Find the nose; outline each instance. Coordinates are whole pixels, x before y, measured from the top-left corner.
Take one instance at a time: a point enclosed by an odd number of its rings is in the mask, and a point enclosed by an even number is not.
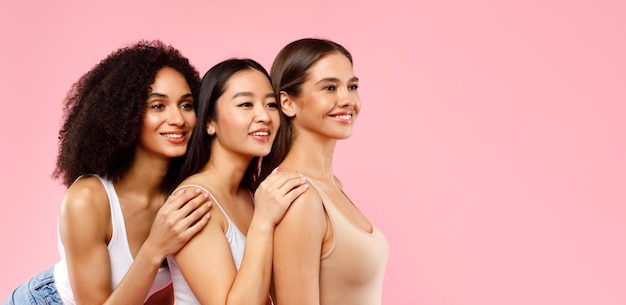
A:
[[[350,92],[349,91],[349,90],[345,88],[342,90],[340,90],[339,95],[339,106],[343,108],[349,107],[353,107],[356,105],[358,97],[354,94]]]
[[[270,121],[270,117],[266,107],[263,105],[259,105],[255,107],[255,121],[258,122],[268,122]]]
[[[169,112],[168,116],[167,121],[168,124],[176,126],[180,126],[184,124],[184,118],[182,114],[180,109],[177,107],[175,108],[170,108],[173,109]]]

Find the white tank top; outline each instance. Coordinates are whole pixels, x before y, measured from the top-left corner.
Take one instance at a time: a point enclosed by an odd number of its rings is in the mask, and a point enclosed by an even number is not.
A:
[[[175,304],[194,305],[198,305],[200,304],[185,280],[180,269],[172,257],[168,257],[168,264],[170,269],[174,290],[175,300]],[[225,212],[217,200],[211,195],[210,195],[212,200],[220,209],[228,222],[228,227],[225,236],[230,246],[233,258],[237,271],[239,270],[242,260],[245,246],[246,238],[242,232],[238,229]],[[176,189],[174,192],[179,189],[185,187],[197,187],[210,194],[211,193],[203,187],[198,185],[185,185]]]
[[[111,261],[112,275],[112,290],[117,287],[127,272],[134,260],[129,247],[124,219],[118,196],[112,183],[100,177],[96,176],[101,181],[105,188],[108,195],[110,206],[112,229],[112,237],[107,247]],[[76,304],[70,283],[64,247],[58,235],[58,246],[61,259],[54,267],[53,273],[56,286],[64,304]],[[171,282],[170,271],[166,268],[159,268],[154,282],[145,300],[146,300],[153,294],[168,286]]]

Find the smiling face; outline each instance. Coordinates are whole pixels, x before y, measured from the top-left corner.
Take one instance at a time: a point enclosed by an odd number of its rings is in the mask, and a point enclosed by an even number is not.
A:
[[[217,113],[216,119],[208,123],[207,132],[215,138],[214,144],[224,149],[250,157],[266,156],[271,150],[273,142],[280,124],[278,104],[269,79],[260,71],[253,69],[248,69],[236,73],[228,79],[223,93],[219,98],[216,105]]]
[[[285,93],[281,93],[281,101],[284,112],[292,118],[293,126],[300,132],[310,132],[326,138],[337,139],[344,139],[351,136],[354,122],[360,111],[361,106],[358,91],[358,79],[354,74],[351,62],[346,56],[338,52],[334,52],[322,58],[309,69],[306,81],[302,84],[300,96],[286,98]]]
[[[183,156],[186,151],[187,143],[196,122],[193,97],[190,89],[184,77],[177,71],[168,67],[164,67],[157,72],[154,82],[151,86],[146,103],[147,108],[144,117],[139,144],[139,148],[150,153],[168,158]]]

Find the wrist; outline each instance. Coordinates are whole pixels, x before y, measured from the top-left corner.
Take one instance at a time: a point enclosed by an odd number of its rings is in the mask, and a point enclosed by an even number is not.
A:
[[[254,231],[258,232],[262,234],[273,234],[276,224],[266,221],[260,221],[254,218],[253,218],[250,225],[249,231]]]
[[[142,246],[136,256],[135,261],[139,260],[143,260],[147,263],[152,267],[156,267],[158,269],[162,264],[166,257],[165,255],[159,253],[150,247],[148,243],[144,243],[144,246]]]

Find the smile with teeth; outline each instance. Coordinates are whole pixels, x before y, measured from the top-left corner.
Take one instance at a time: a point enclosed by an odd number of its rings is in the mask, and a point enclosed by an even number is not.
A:
[[[264,131],[260,131],[258,132],[254,132],[249,135],[256,136],[269,136],[269,132]]]
[[[344,115],[334,115],[333,117],[340,119],[351,119],[352,117],[352,115],[348,114]]]
[[[174,134],[172,133],[168,133],[166,134],[160,134],[164,137],[172,139],[179,139],[183,137],[185,135],[182,133],[178,133]]]

